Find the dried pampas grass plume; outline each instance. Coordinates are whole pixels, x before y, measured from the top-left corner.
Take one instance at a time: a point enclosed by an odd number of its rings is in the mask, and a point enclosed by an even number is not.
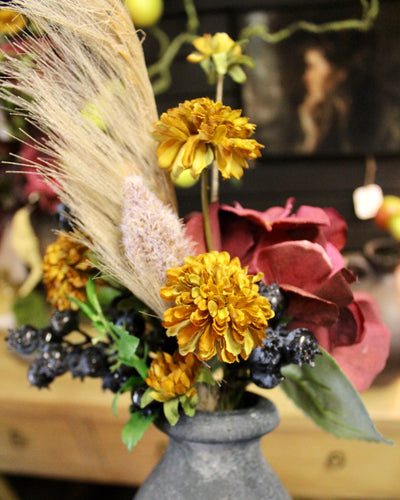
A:
[[[193,244],[185,235],[184,226],[171,208],[167,206],[160,200],[145,186],[140,176],[132,176],[126,180],[123,193],[124,203],[124,209],[121,227],[123,246],[129,265],[132,269],[132,274],[137,282],[137,289],[145,291],[147,295],[140,297],[161,317],[168,306],[165,301],[160,298],[159,289],[166,284],[166,270],[182,265],[185,257],[193,252]]]
[[[29,18],[41,35],[14,41],[32,59],[4,57],[1,63],[0,72],[3,75],[0,96],[14,103],[48,138],[40,150],[52,159],[36,166],[58,192],[62,201],[70,208],[81,236],[81,240],[91,248],[103,271],[114,276],[141,299],[146,291],[141,289],[136,276],[137,269],[128,264],[121,246],[120,226],[123,208],[122,187],[127,177],[133,174],[141,177],[144,186],[165,203],[175,207],[175,196],[170,180],[158,167],[155,143],[151,133],[157,114],[154,97],[147,73],[141,43],[125,8],[120,0],[13,0],[13,8]],[[31,97],[26,100],[21,94]]]

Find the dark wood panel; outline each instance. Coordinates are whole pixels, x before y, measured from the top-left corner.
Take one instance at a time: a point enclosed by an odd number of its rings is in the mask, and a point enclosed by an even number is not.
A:
[[[241,183],[222,182],[220,200],[229,204],[236,200],[246,207],[262,210],[275,205],[283,205],[288,197],[294,196],[298,205],[305,204],[324,207],[331,206],[335,208],[345,217],[349,227],[347,249],[352,250],[360,249],[367,240],[384,234],[370,221],[361,221],[356,218],[353,207],[352,196],[354,189],[364,183],[366,157],[362,155],[317,157],[311,156],[296,157],[272,156],[265,152],[256,167],[246,172]],[[238,32],[243,14],[254,9],[287,9],[294,13],[309,7],[331,12],[345,6],[361,7],[358,0],[196,0],[200,21],[200,32],[214,33],[218,31],[227,31],[234,39]],[[158,109],[160,113],[184,100],[204,96],[214,97],[214,88],[209,86],[199,66],[187,64],[185,58],[192,49],[190,45],[185,45],[171,67],[174,85],[165,93],[157,96]],[[389,155],[381,154],[376,157],[378,169],[376,176],[377,183],[381,185],[385,194],[394,194],[400,196],[400,155]],[[181,1],[166,1],[162,26],[171,38],[186,28],[186,19]],[[200,207],[199,187],[186,190],[177,190],[181,216]],[[241,88],[227,79],[224,94],[224,103],[233,107],[242,108]],[[155,60],[157,52],[157,44],[149,36],[144,45],[148,61]],[[399,0],[381,0],[383,4]]]

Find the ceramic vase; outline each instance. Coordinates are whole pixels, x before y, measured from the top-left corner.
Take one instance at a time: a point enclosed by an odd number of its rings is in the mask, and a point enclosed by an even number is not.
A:
[[[169,442],[166,452],[159,463],[136,494],[135,500],[208,500],[212,499],[225,500],[290,500],[290,496],[264,457],[261,448],[261,437],[273,430],[279,424],[279,416],[275,405],[269,400],[256,397],[252,405],[243,409],[223,412],[196,412],[194,417],[182,416],[176,426],[171,426],[164,419],[157,422],[158,428],[169,436]]]

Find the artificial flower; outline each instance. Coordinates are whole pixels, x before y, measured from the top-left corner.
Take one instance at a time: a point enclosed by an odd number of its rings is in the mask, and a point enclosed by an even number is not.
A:
[[[344,267],[344,261],[341,252],[346,240],[346,223],[335,210],[302,206],[293,214],[294,199],[289,199],[285,207],[274,207],[262,212],[242,208],[237,202],[234,207],[214,204],[209,208],[213,231],[213,242],[216,250],[225,251],[239,258],[242,264],[248,266],[250,273],[264,273],[263,281],[268,284],[278,283],[290,302],[286,314],[291,320],[290,327],[307,327],[314,333],[319,343],[333,355],[359,390],[365,389],[381,370],[388,355],[389,345],[388,329],[381,323],[379,316],[372,313],[377,309],[370,306],[374,326],[380,325],[381,342],[369,342],[370,322],[364,318],[364,309],[358,306],[350,286],[354,278],[351,272]],[[188,236],[198,241],[198,251],[202,252],[205,245],[201,231],[202,219],[201,214],[191,214],[186,223]],[[363,342],[368,344],[368,361],[363,370],[347,370],[354,355],[353,348]]]
[[[189,169],[194,179],[198,178],[202,171],[215,160],[219,171],[225,179],[233,177],[238,179],[242,177],[244,168],[248,167],[247,161],[259,157],[262,145],[253,139],[248,139],[255,129],[255,125],[248,122],[248,118],[241,116],[241,110],[232,110],[229,106],[225,106],[220,102],[215,102],[208,98],[199,98],[190,101],[186,101],[162,114],[159,121],[155,125],[155,137],[160,144],[157,151],[159,166],[166,169],[176,178],[185,170]]]
[[[25,17],[14,10],[5,8],[0,8],[0,34],[5,35],[14,35],[18,33],[23,30],[27,26],[27,22]]]
[[[192,43],[198,52],[194,52],[188,55],[187,60],[193,63],[198,63],[210,57],[215,54],[219,54],[231,52],[233,55],[238,56],[242,54],[241,47],[231,39],[227,33],[219,32],[213,36],[210,34],[205,34],[201,37],[196,38]]]
[[[78,309],[78,306],[67,297],[72,297],[80,301],[85,301],[86,297],[85,289],[92,266],[86,255],[87,247],[75,241],[69,236],[60,232],[56,241],[48,246],[43,261],[43,282],[46,288],[47,294],[47,299],[52,307],[61,311],[68,309]]]
[[[161,402],[165,402],[180,396],[184,395],[191,399],[196,393],[196,389],[193,387],[198,376],[201,365],[200,361],[191,352],[184,357],[177,351],[173,355],[163,352],[157,353],[157,358],[153,360],[150,366],[146,383],[152,390],[149,395],[155,400]]]
[[[193,44],[197,51],[190,54],[187,58],[188,62],[199,63],[207,75],[209,83],[216,83],[218,77],[228,74],[236,83],[243,83],[246,79],[246,74],[240,66],[243,65],[254,67],[254,62],[249,56],[243,55],[240,43],[233,40],[225,33],[217,33],[213,36],[210,34],[206,34],[194,40]]]
[[[167,272],[168,284],[160,290],[162,299],[176,303],[165,312],[163,325],[167,330],[167,336],[176,336],[181,354],[192,352],[201,360],[210,360],[216,353],[221,361],[228,363],[238,361],[239,354],[243,359],[247,359],[253,349],[261,345],[269,319],[273,317],[269,302],[266,298],[259,295],[257,283],[262,278],[262,274],[248,275],[247,268],[242,268],[238,258],[231,259],[229,253],[212,251],[195,257],[187,257],[183,266],[172,269]]]

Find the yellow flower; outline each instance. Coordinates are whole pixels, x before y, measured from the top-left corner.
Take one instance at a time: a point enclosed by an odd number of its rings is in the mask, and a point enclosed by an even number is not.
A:
[[[198,52],[191,53],[187,58],[188,61],[194,63],[199,63],[214,54],[219,54],[231,51],[234,56],[238,56],[242,54],[241,47],[230,38],[226,33],[222,32],[223,33],[217,33],[213,36],[210,34],[206,34],[194,40],[193,43]]]
[[[195,257],[187,257],[183,266],[169,270],[167,274],[169,282],[160,292],[162,298],[168,301],[174,301],[175,305],[167,310],[164,314],[163,326],[167,329],[167,336],[177,336],[180,354],[185,355],[192,351],[201,360],[208,360],[216,354],[221,361],[231,363],[238,360],[239,355],[246,360],[254,347],[261,346],[269,319],[274,315],[266,298],[259,295],[257,283],[262,277],[262,272],[254,276],[247,274],[247,268],[242,269],[238,258],[230,259],[229,253],[212,251]]]
[[[173,356],[165,352],[159,352],[156,359],[151,363],[146,381],[147,385],[154,390],[149,394],[153,399],[160,402],[165,402],[177,397],[184,395],[191,399],[196,393],[196,389],[193,387],[196,381],[200,368],[201,364],[197,358],[192,354],[182,356],[177,350]]]
[[[4,35],[15,35],[26,27],[27,22],[25,17],[14,10],[5,8],[0,8],[0,33]]]
[[[162,114],[159,121],[155,125],[155,137],[160,143],[157,152],[160,167],[168,170],[176,179],[184,170],[189,169],[193,177],[197,179],[202,171],[215,159],[219,170],[225,179],[233,177],[238,179],[242,177],[244,168],[248,167],[246,159],[254,159],[260,156],[260,150],[263,146],[253,139],[248,139],[255,129],[255,125],[248,122],[248,118],[241,116],[241,110],[232,110],[229,106],[225,106],[220,102],[215,102],[208,98],[199,98],[190,101],[186,101]]]
[[[43,261],[43,281],[47,291],[47,299],[53,307],[59,310],[72,309],[79,308],[69,300],[67,296],[73,297],[81,301],[85,301],[86,297],[85,289],[87,281],[89,277],[89,270],[93,268],[86,256],[87,247],[75,241],[61,232],[56,241],[48,246]]]

